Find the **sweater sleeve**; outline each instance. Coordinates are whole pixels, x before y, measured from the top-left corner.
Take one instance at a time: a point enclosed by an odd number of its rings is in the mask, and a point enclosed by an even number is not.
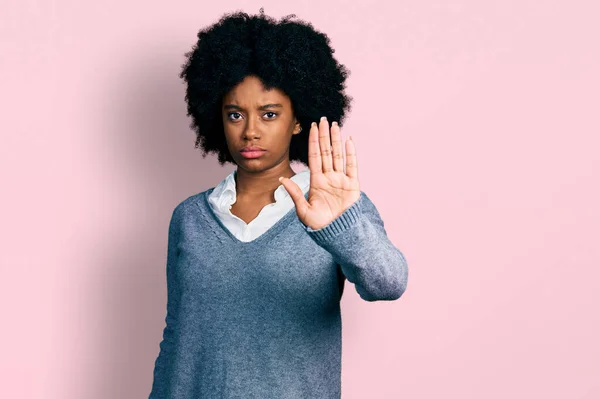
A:
[[[408,272],[407,262],[403,254],[389,239],[385,230],[383,221],[375,206],[366,194],[361,191],[360,198],[329,224],[317,230],[305,225],[306,231],[315,242],[329,252],[340,266],[347,279],[354,284],[359,296],[366,301],[389,300],[398,299],[404,292],[407,286]]]
[[[168,243],[166,267],[167,299],[167,305],[163,338],[159,346],[159,353],[155,362],[153,376],[153,382],[149,399],[169,398],[169,382],[171,379],[171,367],[175,349],[175,336],[178,330],[178,318],[180,299],[180,291],[177,273],[178,244],[179,238],[181,206],[177,206],[172,214],[169,226],[168,235]]]

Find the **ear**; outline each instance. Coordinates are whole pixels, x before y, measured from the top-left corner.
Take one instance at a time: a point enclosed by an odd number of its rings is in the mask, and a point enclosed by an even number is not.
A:
[[[296,123],[294,127],[293,134],[294,135],[299,134],[301,132],[302,128],[299,122],[296,119]]]

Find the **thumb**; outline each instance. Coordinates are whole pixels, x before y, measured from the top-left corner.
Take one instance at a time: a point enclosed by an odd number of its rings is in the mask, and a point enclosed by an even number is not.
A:
[[[288,178],[280,177],[279,180],[282,184],[292,199],[295,204],[297,211],[303,214],[308,205],[308,203],[305,198],[304,194],[300,188],[295,182]]]

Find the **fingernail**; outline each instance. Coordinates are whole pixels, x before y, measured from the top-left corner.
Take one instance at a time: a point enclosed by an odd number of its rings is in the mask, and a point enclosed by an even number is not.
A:
[[[338,125],[337,121],[333,121],[335,122],[332,122],[332,125],[338,126]]]
[[[316,127],[317,125],[317,123],[316,122],[312,122],[311,125],[311,127]]]
[[[320,120],[322,121],[326,121],[327,120],[326,116],[322,116]]]
[[[279,180],[280,183],[283,179],[283,177],[279,177],[278,181]]]

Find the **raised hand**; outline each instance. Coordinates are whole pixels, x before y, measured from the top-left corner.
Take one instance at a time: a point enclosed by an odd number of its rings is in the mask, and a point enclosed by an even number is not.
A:
[[[329,224],[360,198],[360,192],[358,178],[356,153],[354,143],[350,138],[345,141],[346,159],[346,171],[344,171],[344,160],[340,128],[336,121],[332,123],[330,140],[330,131],[327,119],[323,116],[319,123],[313,122],[310,129],[309,136],[308,155],[310,175],[310,187],[307,201],[299,186],[289,178],[280,177],[280,181],[294,201],[298,217],[305,225],[317,230]]]

